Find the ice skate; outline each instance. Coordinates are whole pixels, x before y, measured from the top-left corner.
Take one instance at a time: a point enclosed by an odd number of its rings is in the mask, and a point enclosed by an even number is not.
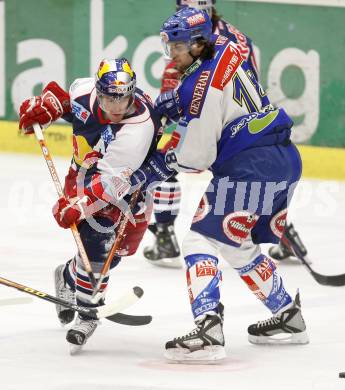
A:
[[[260,321],[255,324],[249,326],[248,329],[249,336],[248,337],[249,342],[256,344],[307,344],[309,341],[304,320],[302,316],[299,292],[297,292],[293,305],[281,313],[263,321]]]
[[[216,364],[221,360],[225,358],[226,354],[224,346],[224,337],[222,327],[222,320],[219,315],[207,315],[205,319],[199,323],[195,329],[186,335],[179,337],[167,342],[166,345],[165,358],[169,360],[170,363],[181,363],[198,364],[202,363],[207,364]]]
[[[71,329],[67,331],[66,339],[70,344],[70,354],[74,354],[80,351],[81,347],[86,344],[87,340],[89,339],[96,329],[98,325],[98,321],[91,319],[84,319],[78,316],[74,324]]]
[[[75,303],[75,294],[69,287],[66,283],[64,279],[63,272],[65,268],[64,264],[57,266],[54,273],[55,279],[55,283],[56,295],[57,297],[72,303]],[[58,304],[56,304],[56,309],[59,320],[61,325],[65,325],[73,321],[75,315],[75,311]]]
[[[144,255],[147,261],[152,264],[157,266],[173,268],[182,268],[182,263],[180,255],[180,251],[176,236],[174,230],[173,223],[157,223],[149,225],[149,229],[155,236],[155,241],[153,245],[144,249]]]
[[[268,254],[275,260],[280,261],[287,260],[298,261],[298,253],[303,256],[308,263],[311,264],[311,261],[306,257],[307,253],[307,250],[300,238],[292,223],[286,225],[285,230],[278,245],[269,248]]]
[[[297,260],[296,257],[292,251],[281,241],[278,243],[280,244],[270,247],[268,252],[270,257],[277,261],[282,261],[288,259],[293,259]]]

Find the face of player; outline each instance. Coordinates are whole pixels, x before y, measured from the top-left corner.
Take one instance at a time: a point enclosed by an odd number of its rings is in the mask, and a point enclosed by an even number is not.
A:
[[[167,53],[172,60],[176,63],[176,68],[181,72],[183,72],[196,60],[192,57],[198,57],[202,51],[203,45],[194,44],[190,45],[184,42],[169,42],[167,45]]]
[[[128,111],[132,97],[133,96],[126,96],[119,98],[114,98],[114,97],[98,93],[97,94],[98,100],[101,108],[105,113],[107,118],[113,123],[117,123],[121,121],[125,116]]]

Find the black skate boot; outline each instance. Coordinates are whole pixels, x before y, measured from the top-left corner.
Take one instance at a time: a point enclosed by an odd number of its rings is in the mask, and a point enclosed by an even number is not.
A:
[[[196,328],[186,335],[179,337],[167,342],[165,348],[166,348],[165,355],[166,359],[173,363],[201,363],[214,364],[218,361],[224,359],[226,355],[224,346],[225,342],[222,327],[222,318],[218,315],[207,315],[205,319],[198,323]]]
[[[270,247],[268,252],[270,257],[271,257],[275,260],[280,261],[295,257],[295,256],[288,246],[287,246],[281,241],[278,243],[280,244]]]
[[[257,323],[249,326],[248,329],[249,336],[248,337],[249,342],[256,344],[307,344],[309,341],[304,320],[302,316],[299,292],[297,292],[293,305],[281,313],[274,316],[266,320],[257,322]]]
[[[65,268],[65,263],[57,267],[54,272],[56,296],[71,303],[75,303],[75,292],[73,292],[65,282],[63,273]],[[62,325],[65,325],[73,321],[75,315],[75,311],[58,304],[56,304],[56,309],[59,320]]]
[[[98,321],[91,319],[85,319],[78,316],[74,324],[71,329],[67,331],[66,340],[72,345],[70,350],[71,354],[78,352],[81,348],[87,341],[95,331],[98,325]]]
[[[144,255],[148,262],[154,265],[165,267],[176,268],[182,268],[182,263],[180,257],[180,251],[176,236],[174,231],[174,227],[173,223],[157,223],[149,225],[149,229],[155,236],[155,241],[153,245],[144,249]]]
[[[292,223],[286,225],[283,235],[278,245],[269,248],[269,255],[275,260],[280,261],[288,259],[293,260],[298,260],[298,256],[303,256],[308,263],[311,263],[309,259],[307,259],[307,250],[300,238]]]

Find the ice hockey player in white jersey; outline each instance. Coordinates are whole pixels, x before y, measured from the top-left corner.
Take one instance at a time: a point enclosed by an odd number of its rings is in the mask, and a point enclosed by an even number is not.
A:
[[[154,209],[155,223],[149,224],[149,230],[155,235],[153,245],[144,248],[144,255],[148,262],[158,266],[178,268],[182,266],[182,261],[180,257],[180,249],[177,237],[175,233],[174,225],[180,209],[180,204],[182,196],[181,187],[176,174],[157,187],[154,193]],[[186,7],[192,7],[200,10],[204,10],[209,14],[212,24],[212,30],[214,34],[225,36],[235,43],[242,56],[247,62],[256,79],[258,71],[253,46],[251,39],[240,31],[233,25],[220,17],[217,13],[215,6],[216,0],[176,0],[176,11]],[[161,89],[161,93],[169,91],[177,87],[181,76],[181,72],[176,66],[175,62],[171,60],[167,65],[162,76]],[[160,145],[165,150],[169,144],[162,145],[162,141]]]
[[[137,182],[132,174],[148,159],[151,152],[156,149],[158,131],[161,127],[159,116],[154,113],[152,103],[149,97],[136,87],[136,76],[129,63],[125,58],[119,59],[105,59],[101,62],[94,78],[77,79],[71,86],[69,92],[64,91],[56,82],[50,82],[44,89],[41,95],[25,100],[20,108],[20,127],[24,133],[31,134],[34,122],[46,127],[61,117],[71,123],[73,130],[73,155],[68,174],[65,179],[64,198],[60,198],[54,206],[53,213],[58,224],[63,228],[67,228],[76,223],[95,276],[96,280],[113,244],[117,225],[121,212],[126,210],[132,188]],[[55,273],[56,296],[83,306],[91,307],[99,305],[91,301],[93,289],[80,257],[77,253],[72,259],[56,268]],[[148,224],[150,213],[144,215],[137,206],[133,212],[133,220],[127,225],[122,244],[112,262],[111,269],[121,261],[121,256],[135,253]],[[98,322],[87,317],[79,315],[74,324],[67,332],[67,341],[72,344],[83,345],[96,329]],[[63,325],[73,321],[75,314],[73,310],[57,305],[58,318]],[[109,278],[107,274],[101,287],[104,298]]]
[[[293,122],[283,109],[273,107],[268,98],[234,44],[225,37],[212,35],[212,26],[207,12],[185,7],[166,20],[161,29],[161,39],[167,54],[183,72],[180,86],[170,94],[162,94],[156,99],[155,108],[163,115],[175,120],[178,124],[172,138],[172,148],[167,151],[165,160],[168,167],[177,171],[194,172],[211,170],[213,177],[201,200],[190,229],[182,244],[189,295],[196,328],[188,334],[176,338],[166,343],[166,358],[182,362],[219,360],[225,357],[223,326],[224,315],[220,297],[221,272],[218,266],[219,254],[235,269],[248,287],[273,315],[270,319],[248,326],[249,341],[258,344],[281,343],[301,344],[309,342],[301,310],[299,292],[294,299],[285,289],[283,281],[271,259],[261,253],[260,243],[278,243],[284,229],[289,202],[301,175],[302,168],[299,153],[289,138]]]

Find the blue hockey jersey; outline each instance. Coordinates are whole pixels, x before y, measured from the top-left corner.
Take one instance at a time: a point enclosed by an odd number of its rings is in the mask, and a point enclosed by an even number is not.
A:
[[[252,71],[233,42],[227,40],[222,36],[217,36],[215,45],[216,53],[213,59],[204,61],[198,60],[191,65],[182,78],[182,82],[177,91],[181,113],[181,119],[175,131],[174,137],[178,144],[175,150],[177,161],[177,171],[198,171],[219,169],[223,163],[230,159],[240,152],[252,146],[256,143],[265,136],[278,134],[278,141],[289,137],[292,122],[283,109],[274,109],[264,91],[258,83]],[[275,144],[275,136],[265,140],[269,144]],[[266,143],[261,140],[262,146]]]
[[[251,39],[231,24],[224,20],[220,18],[213,26],[213,32],[214,34],[223,36],[230,39],[230,41],[234,42],[242,57],[247,62],[255,77],[258,81],[258,66],[254,52],[253,44]]]

